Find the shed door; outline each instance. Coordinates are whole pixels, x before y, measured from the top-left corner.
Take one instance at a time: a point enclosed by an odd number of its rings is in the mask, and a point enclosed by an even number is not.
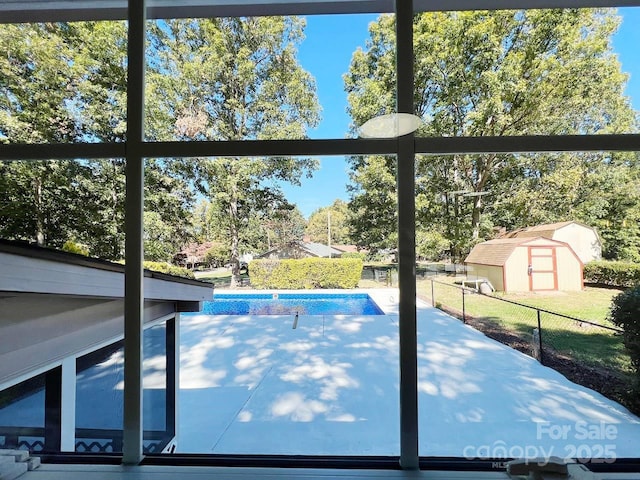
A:
[[[557,290],[558,286],[556,252],[556,247],[542,247],[530,246],[528,250],[529,266],[528,270],[529,276],[529,291]]]

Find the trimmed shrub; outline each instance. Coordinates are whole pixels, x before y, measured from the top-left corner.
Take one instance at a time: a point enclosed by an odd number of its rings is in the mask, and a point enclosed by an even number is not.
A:
[[[181,267],[165,262],[144,261],[142,266],[146,269],[153,271],[181,277],[189,278],[194,279],[195,275],[189,270],[187,268]]]
[[[619,294],[613,298],[608,317],[613,323],[624,330],[623,337],[624,345],[630,356],[632,364],[639,376],[640,374],[640,284]]]
[[[252,287],[259,289],[295,289],[334,288],[345,289],[357,287],[362,274],[363,262],[359,259],[344,259],[306,258],[304,259],[267,260],[255,260],[249,263],[249,268]]]
[[[584,277],[587,282],[619,287],[630,287],[640,284],[640,264],[618,261],[592,261],[584,265]]]

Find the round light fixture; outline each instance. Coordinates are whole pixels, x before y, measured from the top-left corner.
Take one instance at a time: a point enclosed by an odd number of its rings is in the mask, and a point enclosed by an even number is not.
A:
[[[412,133],[418,129],[423,123],[420,117],[412,114],[404,113],[393,113],[375,117],[364,123],[359,129],[359,136],[365,138],[394,138]]]

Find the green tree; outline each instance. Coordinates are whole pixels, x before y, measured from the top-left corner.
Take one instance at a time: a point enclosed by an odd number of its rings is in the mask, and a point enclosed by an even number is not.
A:
[[[151,107],[148,131],[156,139],[205,140],[291,139],[305,137],[307,127],[317,124],[318,109],[314,80],[297,62],[296,49],[303,36],[304,20],[296,17],[252,17],[158,22],[153,29],[152,48],[156,53],[149,73],[150,95],[157,100]],[[316,168],[316,160],[285,157],[235,158],[200,159],[185,162],[185,168],[194,174],[198,191],[208,198],[222,221],[218,227],[224,229],[229,239],[233,272],[232,286],[239,281],[239,255],[243,233],[249,230],[253,214],[286,205],[283,193],[275,184],[280,181],[298,184],[301,177]]]
[[[416,254],[419,258],[436,261],[444,258],[450,247],[450,243],[441,232],[433,230],[420,229],[416,231]]]
[[[631,362],[636,374],[634,385],[636,389],[640,389],[640,286],[635,286],[613,297],[608,315],[608,319],[617,326],[624,330],[623,337],[625,348],[631,358]]]
[[[418,134],[432,136],[488,136],[558,134],[628,133],[636,131],[635,118],[627,98],[622,95],[626,78],[612,49],[611,40],[620,20],[612,11],[588,9],[554,10],[448,12],[419,14],[414,17],[415,79],[415,113],[426,121]],[[489,206],[496,199],[509,198],[518,179],[536,176],[535,156],[509,154],[485,154],[417,157],[416,179],[418,202],[417,223],[426,227],[434,224],[448,235],[453,250],[459,250],[491,233],[491,225],[504,223]],[[370,25],[370,37],[365,50],[355,51],[345,82],[354,127],[379,114],[392,112],[395,108],[394,35],[394,17],[384,15]],[[380,217],[386,218],[386,235],[395,227],[388,210],[380,210],[379,197],[388,194],[387,190],[368,188],[376,183],[369,176],[380,176],[380,171],[368,175],[367,170],[380,170],[380,161],[356,159],[352,163],[352,180],[356,183],[352,201],[357,206],[354,227],[365,238],[369,230],[380,230]],[[458,198],[458,215],[453,215],[452,192],[467,192],[478,195]],[[395,175],[393,162],[387,162],[385,188],[391,187],[390,177]],[[591,164],[606,165],[609,155],[592,155]],[[573,183],[572,191],[587,187]],[[516,214],[511,213],[510,222],[517,223]],[[583,177],[570,176],[576,182],[583,182]],[[382,231],[374,241],[381,242]]]
[[[3,54],[0,58],[0,141],[7,143],[59,143],[72,142],[78,139],[80,134],[73,112],[67,106],[75,97],[75,87],[69,84],[69,79],[74,77],[73,71],[74,51],[67,38],[73,37],[72,29],[64,24],[39,24],[1,25],[0,30],[0,42],[3,46]]]
[[[264,231],[266,233],[267,243],[266,248],[269,250],[273,248],[283,247],[295,241],[302,241],[307,223],[304,217],[297,207],[291,206],[288,208],[280,208],[272,212],[266,212],[265,218],[262,222]]]
[[[501,219],[502,225],[510,229],[544,223],[572,220],[579,221],[596,228],[603,242],[603,257],[610,259],[640,261],[640,182],[637,155],[617,152],[612,154],[590,153],[565,153],[536,155],[527,162],[527,172],[519,170],[503,176],[503,182],[508,185],[509,195],[491,198],[491,202],[487,209],[489,215],[497,219]]]
[[[370,157],[352,157],[352,170],[350,174],[351,183],[348,187],[351,197],[348,207],[351,213],[349,221],[351,237],[359,247],[363,247],[374,253],[380,249],[397,248],[397,240],[396,188],[395,157],[372,156]]]
[[[0,60],[0,141],[8,143],[29,143],[91,141],[123,141],[126,128],[126,26],[124,22],[80,22],[74,23],[0,25],[0,40],[7,50]],[[124,159],[105,159],[89,161],[29,161],[0,163],[3,208],[0,213],[0,235],[4,238],[28,240],[59,249],[68,240],[76,240],[87,246],[92,255],[110,259],[122,258],[124,251]],[[186,181],[170,162],[147,161],[145,206],[153,221],[146,226],[156,232],[146,232],[149,237],[157,237],[157,232],[166,230],[164,250],[176,248],[186,235],[185,218],[192,199]],[[158,257],[158,249],[149,245],[149,254]]]
[[[217,267],[223,265],[225,261],[227,261],[229,257],[229,249],[221,244],[215,244],[206,251],[204,258],[205,263],[210,266]]]
[[[337,244],[352,244],[349,232],[349,211],[347,203],[341,199],[336,199],[331,206],[319,208],[310,215],[307,227],[305,232],[311,241],[332,245]],[[331,238],[329,240],[329,230],[331,234]]]
[[[192,212],[192,217],[190,223],[192,228],[191,233],[192,238],[198,243],[203,243],[207,241],[215,241],[219,240],[218,234],[217,221],[214,210],[209,200],[203,198],[196,203]]]

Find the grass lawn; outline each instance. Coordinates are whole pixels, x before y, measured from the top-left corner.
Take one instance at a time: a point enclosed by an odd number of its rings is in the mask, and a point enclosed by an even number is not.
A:
[[[540,318],[542,329],[542,338],[543,344],[586,364],[608,368],[621,375],[626,375],[631,372],[630,360],[624,349],[622,337],[608,330],[543,312]],[[605,325],[612,325],[605,319],[612,299],[620,291],[611,289],[588,287],[580,292],[556,292],[548,294],[530,293],[507,294],[499,293],[494,297],[509,300]],[[464,296],[464,310],[466,315],[489,320],[527,340],[531,338],[532,332],[539,325],[536,310],[500,301],[490,297],[470,293]],[[462,295],[459,289],[454,287],[455,278],[441,276],[436,279],[449,285],[434,284],[434,293],[437,304],[462,312]],[[419,296],[431,302],[431,283],[429,279],[417,280],[417,289]]]
[[[525,293],[497,294],[496,296],[521,303],[595,322],[600,324],[613,326],[607,319],[607,317],[612,298],[622,292],[622,290],[610,288],[586,287],[583,291],[577,292],[560,292],[547,294]]]

